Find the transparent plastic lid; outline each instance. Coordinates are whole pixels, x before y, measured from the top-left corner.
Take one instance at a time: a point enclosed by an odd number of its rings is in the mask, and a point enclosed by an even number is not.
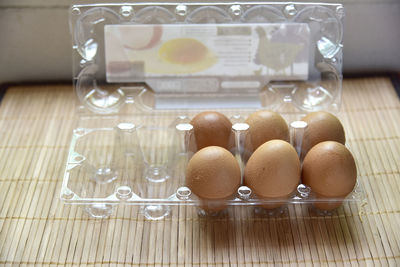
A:
[[[341,104],[343,7],[339,4],[287,3],[225,3],[221,4],[201,3],[178,4],[174,3],[79,5],[71,7],[70,18],[74,52],[74,76],[76,92],[82,106],[90,112],[102,114],[123,112],[132,101],[132,94],[139,86],[153,94],[152,110],[175,109],[232,108],[265,108],[282,112],[306,112],[319,110],[338,111]]]

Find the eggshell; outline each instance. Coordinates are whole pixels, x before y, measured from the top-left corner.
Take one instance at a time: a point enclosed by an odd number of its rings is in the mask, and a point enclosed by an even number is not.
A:
[[[190,188],[193,193],[203,200],[203,207],[207,209],[207,207],[215,211],[222,209],[226,206],[225,200],[230,198],[236,193],[241,181],[241,173],[239,165],[234,156],[227,150],[221,147],[215,146],[210,146],[200,150],[193,155],[188,164],[186,171],[186,185]]]
[[[245,157],[247,158],[260,146],[266,142],[274,139],[278,139],[286,141],[289,141],[289,131],[287,123],[281,115],[275,112],[266,110],[262,110],[251,114],[245,122],[249,125],[249,128],[245,138],[245,152],[249,154]]]
[[[244,175],[244,184],[248,186],[259,198],[272,201],[270,204],[262,205],[266,208],[275,208],[285,203],[288,198],[296,189],[300,181],[300,174],[301,170],[300,163],[297,152],[288,142],[281,140],[271,140],[258,147],[256,151],[250,157],[245,168]]]
[[[340,143],[345,144],[345,134],[344,129],[341,123],[338,118],[331,114],[327,112],[320,111],[318,112],[312,112],[305,116],[302,120],[308,123],[308,125],[304,133],[302,145],[302,159],[312,147],[321,142],[326,141],[335,141]]]
[[[193,128],[196,148],[190,147],[190,151],[196,151],[208,146],[219,146],[229,150],[234,146],[234,136],[232,133],[232,124],[228,118],[219,112],[207,111],[206,112],[202,112],[196,115],[191,121]]]
[[[357,171],[355,161],[351,153],[343,144],[333,141],[325,141],[314,146],[305,156],[302,168],[302,179],[303,183],[311,187],[311,190],[315,193],[317,200],[314,204],[317,208],[329,210],[329,209],[333,209],[341,205],[343,199],[352,192],[356,183]]]

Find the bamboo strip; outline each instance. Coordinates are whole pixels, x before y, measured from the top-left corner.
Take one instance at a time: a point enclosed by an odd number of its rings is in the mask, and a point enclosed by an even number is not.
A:
[[[37,196],[41,196],[35,210],[31,214],[41,213],[41,216],[46,216],[54,203],[52,200],[56,197],[53,193],[57,191],[55,187],[60,185],[58,184],[53,184],[50,187],[42,186],[41,191]],[[57,150],[53,150],[49,153],[47,150],[47,154],[50,156],[45,161],[50,163],[47,168],[42,168],[41,172],[37,177],[48,175],[50,174],[50,178],[55,176],[61,171],[60,165],[56,166],[58,162],[65,162],[65,153],[58,153],[61,152]],[[46,239],[43,240],[43,233],[46,222],[45,221],[41,221],[31,226],[30,232],[37,237],[32,240],[37,240],[46,241]],[[39,246],[43,243],[41,242],[37,242],[31,245],[34,248],[29,248],[28,243],[25,246],[25,250],[23,254],[29,256],[29,260],[34,260],[38,254]],[[58,123],[56,120],[52,120],[49,125],[50,128],[58,129],[58,131],[55,131],[55,135],[60,137],[59,139],[63,140],[61,135],[66,135],[64,131],[60,131],[60,127],[56,127]],[[53,158],[56,162],[56,164],[51,164]],[[49,133],[46,139],[51,135]],[[54,123],[55,125],[50,124]],[[47,242],[43,242],[45,244]]]
[[[375,224],[368,215],[367,218],[368,224],[365,223],[363,224],[369,226],[364,228],[367,232],[371,231],[374,235],[366,235],[370,242],[367,242],[369,249],[368,251],[364,251],[364,253],[372,253],[372,258],[374,254],[375,255],[379,255],[384,253],[382,244],[379,241],[379,236],[376,229]],[[365,151],[365,146],[362,144],[356,144],[355,151],[363,151],[355,155],[357,159],[358,157],[358,162],[362,162],[364,163],[369,161],[369,157],[364,156],[368,155]],[[370,184],[368,180],[364,179],[363,184],[364,189],[367,196],[371,196],[372,193],[370,189]],[[354,117],[354,121],[352,121],[349,124],[348,130],[354,130],[354,127],[360,127],[356,123],[361,120]],[[360,233],[356,235],[353,234],[353,238],[364,238],[363,234]],[[371,205],[367,205],[369,206],[364,207],[365,209],[369,209]],[[356,249],[360,249],[360,246],[357,246]],[[359,255],[361,256],[360,252],[356,253]],[[372,243],[371,240],[372,238],[374,238]],[[353,119],[350,116],[349,119]],[[379,262],[375,262],[376,265]],[[382,261],[381,264],[385,264]],[[369,257],[368,255],[365,257]],[[364,243],[365,241],[361,242]],[[357,97],[359,96],[354,96]],[[357,148],[358,145],[358,150]],[[355,228],[358,229],[360,228]]]
[[[15,201],[15,199],[22,199],[22,196],[27,196],[23,198],[25,198],[29,201],[31,199],[32,195],[35,191],[35,183],[32,179],[29,184],[33,184],[33,188],[28,187],[24,187],[20,188],[15,186],[15,191],[12,192],[14,201],[15,202],[11,203],[12,207],[9,211],[14,212],[18,212],[18,214],[26,214],[29,205],[24,205],[24,201]],[[9,249],[7,253],[13,253],[15,250],[19,239],[16,238],[11,240],[9,238],[7,241],[4,245]],[[12,224],[8,231],[6,235],[14,235],[14,233],[21,233],[21,228],[23,224],[21,221],[16,224]],[[24,165],[20,164],[21,165],[14,167],[16,168],[11,167],[11,170],[15,171],[15,173],[21,173],[22,176],[29,175],[27,170]],[[17,156],[17,158],[22,158],[22,160],[33,158],[33,156],[36,151],[34,150],[26,150],[22,156]],[[35,134],[28,137],[28,143],[31,140],[37,140],[38,136],[39,136],[40,132],[35,132]],[[31,162],[29,159],[27,162]],[[16,163],[15,159],[13,162]],[[8,242],[12,242],[11,244]]]

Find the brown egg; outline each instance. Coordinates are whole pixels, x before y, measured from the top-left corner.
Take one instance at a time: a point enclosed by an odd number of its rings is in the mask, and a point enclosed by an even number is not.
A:
[[[296,151],[288,142],[281,140],[271,140],[260,146],[252,155],[249,159],[245,168],[244,175],[244,184],[250,188],[257,196],[262,199],[271,200],[271,204],[262,205],[266,208],[276,208],[284,204],[297,187],[300,182],[300,174],[301,170],[299,157]]]
[[[200,150],[193,155],[188,164],[186,171],[186,185],[190,188],[193,193],[203,200],[202,205],[203,208],[210,211],[217,211],[226,207],[226,200],[233,196],[236,193],[241,181],[241,173],[239,165],[234,156],[226,149],[216,146],[210,146]]]
[[[308,126],[305,131],[304,134],[302,146],[302,159],[312,147],[321,142],[326,141],[335,141],[340,143],[345,144],[345,134],[344,129],[341,123],[338,118],[331,114],[327,112],[320,111],[318,112],[312,112],[305,116],[302,120],[307,122]]]
[[[339,207],[346,196],[352,192],[356,183],[357,171],[355,161],[350,151],[343,144],[333,141],[325,141],[314,146],[307,154],[304,160],[302,168],[302,179],[303,183],[311,187],[312,192],[314,192],[317,199],[314,204],[318,209],[329,210]]]
[[[244,158],[248,158],[251,154],[254,151],[260,146],[266,142],[274,139],[278,139],[286,141],[289,141],[289,131],[288,126],[286,122],[281,115],[275,112],[266,110],[262,110],[251,114],[247,119],[246,123],[250,126],[245,138],[245,153],[249,154]]]
[[[218,112],[207,111],[198,114],[190,121],[193,127],[195,143],[197,147],[196,149],[193,148],[193,144],[189,146],[191,151],[196,151],[208,146],[219,146],[229,150],[234,146],[234,136],[232,133],[232,124],[228,118],[222,114]]]

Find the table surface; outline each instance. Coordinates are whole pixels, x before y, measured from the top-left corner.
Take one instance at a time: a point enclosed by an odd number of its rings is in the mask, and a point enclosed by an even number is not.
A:
[[[247,208],[229,209],[226,215],[216,218],[199,217],[193,207],[173,207],[171,217],[157,221],[147,221],[140,213],[138,207],[120,206],[109,219],[90,219],[81,207],[64,204],[58,199],[72,130],[75,124],[75,98],[70,86],[53,85],[20,86],[8,88],[0,107],[0,265],[129,265],[137,266],[182,265],[190,266],[205,265],[303,265],[365,265],[400,266],[400,101],[389,79],[384,77],[345,79],[342,110],[340,116],[346,130],[348,142],[358,163],[359,176],[367,200],[361,204],[346,204],[329,216],[313,216],[305,205],[290,206],[283,216],[256,216]]]

